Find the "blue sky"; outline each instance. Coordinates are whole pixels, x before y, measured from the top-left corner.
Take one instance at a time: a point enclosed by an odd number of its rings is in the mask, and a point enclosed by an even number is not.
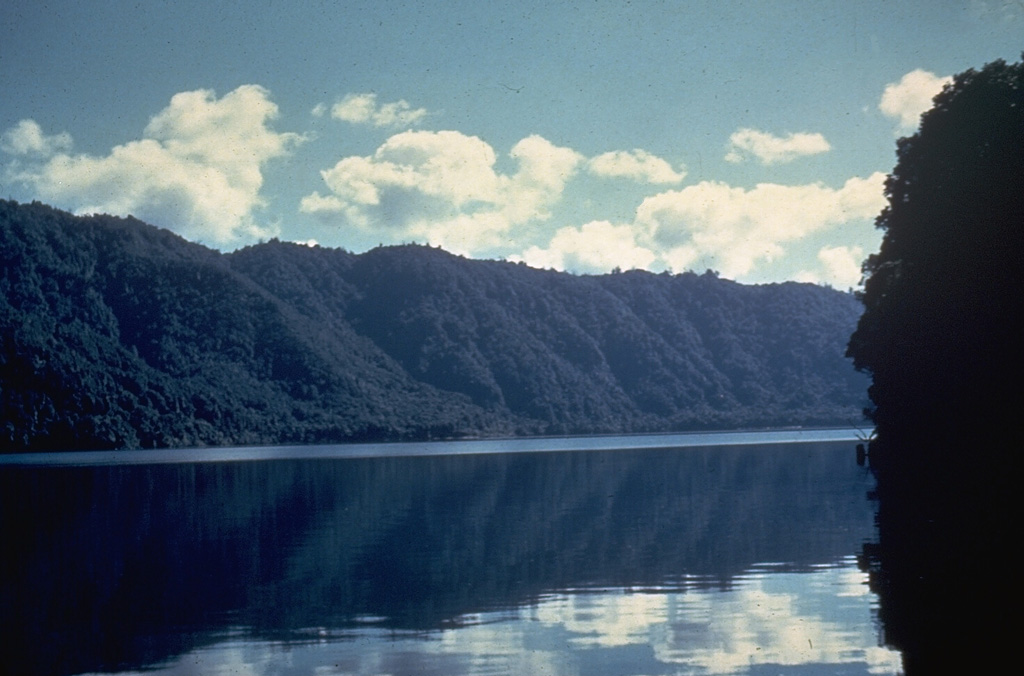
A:
[[[860,260],[879,246],[873,218],[884,205],[882,179],[895,163],[895,139],[914,130],[919,114],[950,75],[1000,58],[1017,62],[1024,47],[1024,3],[992,0],[890,2],[672,2],[668,1],[428,2],[54,2],[7,0],[0,12],[0,195],[22,201],[37,199],[75,212],[129,214],[224,251],[272,237],[362,251],[382,243],[427,242],[470,257],[507,259],[582,273],[635,268],[675,271],[712,269],[745,283],[799,279],[847,288],[858,285]]]

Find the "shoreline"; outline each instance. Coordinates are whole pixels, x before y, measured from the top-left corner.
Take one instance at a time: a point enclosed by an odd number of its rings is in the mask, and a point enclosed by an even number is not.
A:
[[[784,427],[759,429],[560,436],[356,443],[239,446],[90,451],[67,451],[0,454],[0,467],[97,466],[288,460],[347,459],[517,453],[647,450],[792,443],[852,442],[864,440],[864,431],[856,427]]]

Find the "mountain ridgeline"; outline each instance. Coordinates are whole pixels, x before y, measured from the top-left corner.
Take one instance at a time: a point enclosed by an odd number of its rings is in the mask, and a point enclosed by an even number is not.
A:
[[[857,422],[866,403],[866,380],[842,354],[862,308],[850,294],[809,284],[741,285],[710,273],[656,274],[638,271],[582,277],[505,262],[469,260],[422,245],[381,247],[362,254],[272,241],[223,254],[131,218],[77,217],[44,205],[0,201],[0,405],[0,450],[15,451],[449,438],[463,436],[637,432]]]

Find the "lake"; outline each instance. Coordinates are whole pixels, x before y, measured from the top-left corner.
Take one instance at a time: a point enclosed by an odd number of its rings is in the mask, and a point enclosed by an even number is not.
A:
[[[10,673],[309,674],[899,674],[900,654],[882,646],[876,599],[856,559],[875,536],[872,477],[855,463],[853,431],[790,430],[782,432],[461,442],[0,457],[0,534],[6,550],[1,565],[5,670]]]

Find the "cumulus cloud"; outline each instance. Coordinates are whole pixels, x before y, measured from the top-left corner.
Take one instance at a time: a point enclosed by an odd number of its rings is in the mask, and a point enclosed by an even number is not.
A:
[[[818,251],[817,258],[821,267],[820,271],[805,270],[795,274],[795,279],[799,281],[828,284],[836,288],[845,289],[857,287],[860,283],[862,275],[861,266],[864,259],[864,253],[862,248],[858,246],[825,246]]]
[[[593,174],[605,177],[619,177],[628,178],[636,181],[657,184],[678,184],[685,178],[686,172],[681,169],[677,171],[665,160],[641,149],[635,149],[631,151],[615,151],[604,153],[593,158],[588,163],[588,169]]]
[[[784,255],[787,245],[826,228],[852,220],[874,217],[885,205],[883,190],[884,174],[878,172],[866,178],[853,177],[837,190],[819,183],[793,186],[763,183],[750,190],[730,186],[724,183],[707,181],[676,191],[669,191],[647,198],[637,209],[635,225],[665,262],[675,269],[691,267],[695,263],[720,270],[727,277],[735,278],[750,273],[758,263],[774,261]]]
[[[496,243],[499,236],[513,226],[550,218],[549,207],[560,198],[566,182],[575,174],[583,158],[570,148],[559,147],[535,134],[518,142],[508,154],[519,165],[514,174],[503,173],[496,170],[497,156],[492,147],[480,138],[453,131],[409,131],[392,136],[370,156],[343,157],[334,167],[320,172],[328,191],[324,196],[317,191],[301,199],[300,210],[333,224],[389,230],[396,236],[424,237],[427,241],[464,254]]]
[[[878,107],[883,114],[898,121],[897,134],[910,132],[917,128],[921,114],[932,108],[932,100],[946,84],[952,83],[952,76],[940,77],[928,71],[917,69],[906,74],[898,82],[888,84],[885,88]]]
[[[840,288],[851,288],[858,285],[862,276],[861,267],[864,257],[863,249],[855,246],[823,247],[817,255],[825,270],[825,282]]]
[[[709,181],[648,197],[639,205],[631,222],[593,221],[579,227],[560,227],[546,243],[533,244],[507,259],[537,267],[588,273],[605,272],[614,268],[658,270],[716,269],[728,278],[740,279],[755,273],[760,265],[781,261],[797,251],[808,237],[851,221],[874,218],[885,205],[883,192],[884,174],[878,172],[866,178],[853,177],[837,189],[820,183],[804,185],[759,184],[752,189],[736,188],[723,183]],[[848,288],[858,285],[863,249],[852,246],[822,247],[817,256],[817,267],[797,273],[797,279]]]
[[[559,228],[546,247],[531,246],[521,255],[510,256],[509,261],[523,262],[532,267],[591,273],[601,273],[617,267],[628,269],[648,269],[657,258],[653,251],[637,243],[635,230],[629,225],[615,225],[607,221],[593,221],[578,228],[570,227]]]
[[[519,168],[507,183],[502,199],[503,208],[513,224],[522,223],[532,220],[547,220],[551,215],[549,209],[562,195],[566,183],[577,171],[584,158],[571,148],[557,146],[538,135],[531,135],[518,142],[508,154],[518,162]]]
[[[13,155],[36,155],[47,156],[59,151],[71,149],[72,144],[72,137],[66,132],[54,135],[46,135],[37,122],[31,119],[23,119],[0,135],[0,150]]]
[[[752,156],[765,165],[787,163],[799,157],[823,153],[830,150],[831,146],[821,133],[791,133],[783,137],[750,128],[742,128],[731,134],[726,160],[733,163],[739,163]]]
[[[582,169],[594,171],[595,164],[570,148],[560,147],[535,134],[520,140],[502,157],[484,139],[454,131],[412,130],[392,135],[370,155],[344,157],[321,174],[325,187],[302,198],[299,211],[313,215],[326,224],[375,232],[383,241],[418,240],[468,255],[501,251],[506,258],[536,267],[583,272],[602,272],[614,268],[659,270],[714,269],[731,278],[747,277],[763,264],[781,261],[810,236],[851,221],[874,218],[884,206],[883,173],[851,178],[838,188],[819,183],[800,185],[761,184],[749,189],[708,181],[651,195],[641,202],[630,221],[593,220],[581,225],[562,223],[551,225],[554,209],[562,204],[568,181]],[[821,254],[815,279],[842,286],[853,285],[856,251],[839,247]],[[608,167],[644,166],[644,154],[634,152],[602,155]]]
[[[404,100],[382,104],[378,103],[376,93],[361,93],[347,95],[331,107],[331,117],[355,124],[368,124],[378,127],[397,127],[414,125],[424,118],[428,113],[427,109],[419,108],[413,109],[410,104]],[[322,110],[319,106],[314,109],[314,114],[322,114]]]
[[[246,84],[218,99],[211,89],[177,93],[166,108],[151,119],[141,139],[114,147],[107,156],[55,154],[39,165],[21,171],[16,178],[32,186],[42,198],[69,205],[79,213],[131,214],[194,239],[208,239],[220,244],[270,235],[277,231],[257,225],[252,214],[261,206],[262,169],[266,162],[285,153],[303,138],[297,134],[276,132],[268,125],[279,113],[265,88]],[[11,138],[31,138],[31,125],[20,125],[22,136],[13,131]]]

